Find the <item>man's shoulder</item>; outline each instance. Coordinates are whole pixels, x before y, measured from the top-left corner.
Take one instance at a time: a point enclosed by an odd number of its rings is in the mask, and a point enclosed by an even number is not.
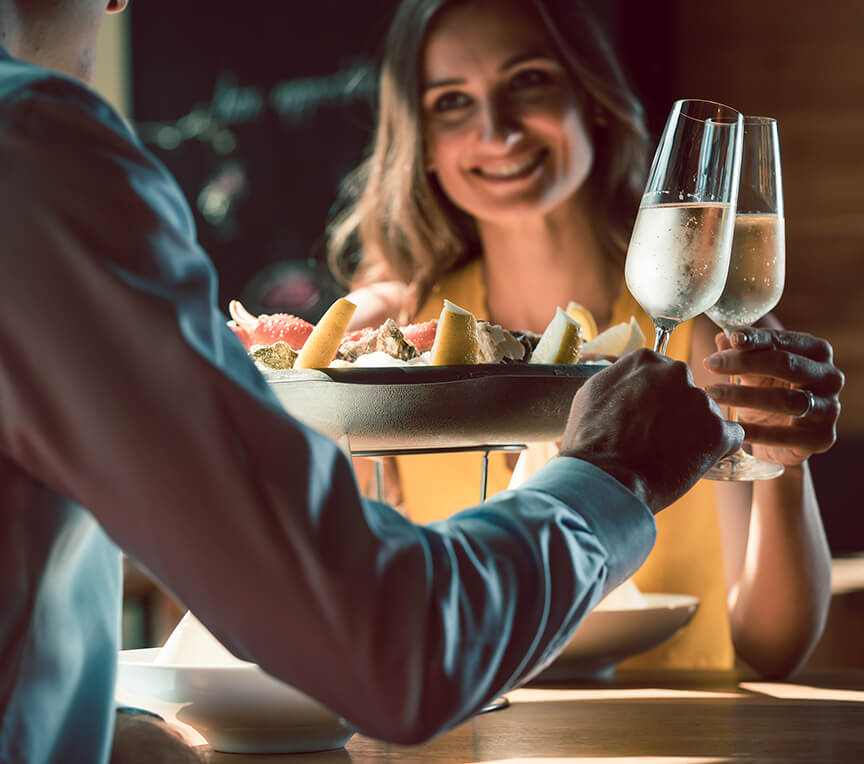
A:
[[[98,94],[79,81],[54,71],[15,60],[0,60],[0,119],[7,128],[14,126],[20,129],[41,126],[46,127],[46,115],[50,117],[47,122],[73,120],[79,124],[90,122],[128,139],[132,138],[132,134],[120,115]],[[38,119],[31,119],[38,114]]]
[[[144,147],[124,121],[106,101],[83,84],[63,75],[16,61],[0,60],[0,165],[4,170],[0,183],[0,195],[6,200],[2,218],[20,223],[20,216],[26,215],[79,221],[90,231],[96,215],[125,221],[125,226],[152,224],[156,221],[167,222],[189,238],[194,238],[194,223],[184,196],[168,170]]]

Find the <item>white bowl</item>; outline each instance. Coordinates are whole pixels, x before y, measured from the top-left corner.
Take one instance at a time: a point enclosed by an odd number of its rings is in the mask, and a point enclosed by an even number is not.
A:
[[[679,594],[642,593],[643,606],[594,610],[586,616],[568,643],[552,664],[537,677],[538,681],[553,680],[596,679],[612,674],[620,661],[659,645],[675,634],[690,621],[698,608],[699,600],[695,596]]]
[[[121,701],[159,714],[168,720],[188,725],[200,734],[214,750],[232,753],[284,753],[309,752],[342,748],[354,732],[345,721],[300,691],[269,676],[254,664],[218,666],[153,664],[160,648],[121,651],[119,655],[116,695]]]

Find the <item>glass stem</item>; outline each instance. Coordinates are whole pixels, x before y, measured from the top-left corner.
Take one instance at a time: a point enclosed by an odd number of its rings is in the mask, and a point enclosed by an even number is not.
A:
[[[661,354],[665,355],[668,343],[671,333],[671,329],[658,326],[655,323],[655,336],[654,351]]]
[[[738,414],[737,409],[734,405],[730,404],[726,407],[727,420],[736,424],[738,420]],[[735,327],[723,326],[722,329],[727,339],[731,342],[731,335]],[[740,377],[736,375],[731,375],[728,382],[732,385],[740,384]]]
[[[727,421],[734,423],[738,423],[738,414],[737,407],[731,404],[726,407],[726,415]],[[733,464],[737,458],[744,459],[746,454],[743,445],[733,454],[728,455],[723,459],[728,461]],[[740,384],[740,377],[736,375],[729,375],[729,384],[736,385]],[[731,327],[723,327],[723,332],[729,339],[733,330]]]
[[[738,423],[738,414],[737,409],[734,405],[730,404],[727,407],[727,420],[734,423]],[[740,384],[740,377],[734,375],[729,377],[729,381],[731,385],[736,385]]]

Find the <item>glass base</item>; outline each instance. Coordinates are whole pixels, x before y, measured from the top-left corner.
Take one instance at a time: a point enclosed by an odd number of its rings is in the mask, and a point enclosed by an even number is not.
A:
[[[726,481],[750,481],[771,479],[781,476],[785,470],[782,465],[762,460],[754,457],[742,449],[723,458],[705,473],[703,477],[707,479]]]

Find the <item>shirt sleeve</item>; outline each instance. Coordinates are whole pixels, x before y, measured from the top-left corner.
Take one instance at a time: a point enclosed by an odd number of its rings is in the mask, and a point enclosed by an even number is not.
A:
[[[2,257],[7,269],[0,302],[0,446],[8,459],[58,493],[88,508],[111,537],[189,607],[230,650],[321,701],[366,734],[397,742],[419,742],[465,719],[496,694],[523,681],[549,661],[597,599],[641,564],[654,540],[654,520],[644,504],[607,474],[581,461],[560,457],[518,489],[439,523],[418,527],[384,504],[360,500],[349,461],[334,443],[285,415],[216,307],[213,266],[195,243],[188,206],[166,171],[117,125],[95,116],[86,98],[59,93],[30,100],[25,109],[0,108]]]

